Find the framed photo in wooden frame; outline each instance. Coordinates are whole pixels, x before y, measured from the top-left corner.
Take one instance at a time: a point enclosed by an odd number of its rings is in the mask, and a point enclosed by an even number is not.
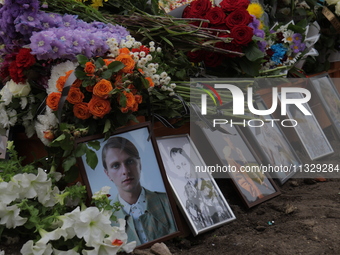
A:
[[[204,166],[205,164],[194,144],[188,134],[180,134],[182,135],[164,136],[156,138],[160,152],[169,181],[176,198],[177,202],[187,221],[192,231],[193,235],[197,235],[222,225],[235,219],[235,216],[232,211],[211,174],[208,172],[197,172],[194,166]]]
[[[318,96],[331,122],[338,137],[340,138],[340,96],[338,91],[335,87],[334,83],[331,77],[327,73],[319,75],[310,78],[311,84],[314,90]]]
[[[283,184],[294,175],[302,164],[300,159],[291,145],[289,141],[275,120],[271,115],[267,115],[260,117],[255,115],[254,117],[253,126],[242,127],[242,129],[251,141],[253,149],[257,151],[261,157],[262,162],[269,168],[276,169],[270,172],[271,176],[277,180],[281,185]],[[254,107],[259,110],[268,110],[262,98],[258,97],[254,103]]]
[[[296,104],[288,104],[286,108],[286,112],[289,119],[294,120],[294,128],[302,144],[304,149],[311,160],[315,160],[331,154],[334,152],[334,151],[323,131],[316,119],[311,109],[307,103],[303,103],[302,105],[311,115],[306,115],[298,108]],[[301,99],[305,97],[302,94],[297,92],[290,92],[286,94],[286,99]],[[278,95],[279,100],[281,101],[281,92]]]
[[[98,191],[103,187],[107,186],[111,188],[109,194],[113,202],[118,202],[123,206],[115,213],[116,219],[122,218],[126,220],[126,232],[128,236],[128,241],[136,241],[138,248],[144,248],[149,246],[156,242],[161,242],[179,235],[180,234],[179,217],[175,200],[172,195],[172,191],[167,179],[159,153],[156,141],[150,130],[151,127],[149,121],[124,128],[118,130],[108,138],[106,139],[101,135],[97,135],[81,138],[76,141],[76,146],[81,146],[85,145],[91,148],[91,143],[96,142],[100,144],[100,148],[95,152],[99,161],[94,170],[88,165],[85,156],[79,157],[78,160],[83,180],[87,188],[89,199],[91,199],[93,194]],[[119,226],[118,221],[111,224]]]
[[[262,164],[243,134],[237,126],[224,124],[222,125],[216,125],[216,130],[200,124],[195,127],[195,135],[200,138],[195,140],[196,144],[200,149],[202,157],[207,159],[211,167],[215,165],[215,169],[211,169],[215,178],[230,178],[234,186],[238,192],[245,205],[250,208],[281,194],[280,190],[275,183],[266,172],[262,171]]]

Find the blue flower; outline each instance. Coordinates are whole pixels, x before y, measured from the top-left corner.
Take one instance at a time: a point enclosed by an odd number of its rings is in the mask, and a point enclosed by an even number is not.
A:
[[[282,60],[285,55],[287,51],[287,48],[281,43],[277,44],[275,44],[271,46],[271,50],[272,49],[274,53],[271,58],[271,60],[275,62],[275,64],[279,64],[282,63]]]

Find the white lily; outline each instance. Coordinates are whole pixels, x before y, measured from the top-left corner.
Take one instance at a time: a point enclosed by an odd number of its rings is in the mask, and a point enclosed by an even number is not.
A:
[[[0,224],[2,225],[6,225],[6,228],[15,228],[15,227],[23,225],[28,220],[25,218],[21,218],[23,217],[19,216],[20,210],[16,205],[8,206],[0,202]]]
[[[20,251],[22,255],[49,255],[53,252],[51,244],[38,243],[37,242],[35,246],[33,240],[29,240],[29,241],[25,243]]]

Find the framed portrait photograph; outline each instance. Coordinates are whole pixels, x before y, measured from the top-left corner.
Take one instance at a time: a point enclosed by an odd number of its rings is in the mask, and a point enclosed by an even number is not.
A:
[[[250,208],[276,196],[281,193],[276,184],[265,171],[263,171],[261,162],[249,145],[243,134],[238,127],[232,126],[226,124],[222,125],[216,125],[216,130],[200,124],[196,128],[196,137],[200,137],[195,142],[200,151],[202,156],[211,167],[214,165],[215,169],[211,169],[215,178],[230,178],[232,182],[237,190],[245,205]]]
[[[334,85],[332,78],[326,73],[310,78],[312,84],[311,84],[319,98],[331,122],[338,137],[340,138],[340,97],[339,93]]]
[[[270,174],[272,178],[274,178],[282,185],[295,174],[297,169],[302,165],[301,161],[285,135],[281,129],[277,121],[270,115],[266,115],[264,116],[254,116],[255,119],[252,126],[241,127],[242,129],[251,141],[251,144],[254,150],[258,152],[264,164],[268,167],[276,168],[279,171],[271,171]],[[257,98],[254,103],[254,107],[259,110],[266,110],[267,108],[262,98]]]
[[[122,218],[126,220],[126,232],[128,236],[128,242],[136,241],[138,248],[147,247],[156,242],[161,242],[179,235],[180,233],[180,227],[178,223],[179,215],[176,209],[176,202],[172,195],[171,187],[168,182],[158,150],[156,141],[150,130],[150,122],[146,122],[119,129],[107,139],[100,135],[80,138],[76,142],[78,147],[82,142],[89,146],[91,142],[98,141],[100,145],[100,149],[95,152],[98,159],[98,163],[94,170],[88,165],[85,156],[78,158],[79,165],[81,170],[82,177],[88,191],[89,198],[103,187],[107,186],[110,187],[110,198],[114,202],[120,202],[121,208],[114,213],[118,220]],[[119,226],[118,221],[111,224]]]
[[[224,197],[214,179],[210,173],[205,171],[196,171],[195,166],[203,167],[206,166],[196,147],[187,133],[182,135],[164,136],[156,138],[167,176],[179,206],[188,222],[193,234],[197,235],[222,225],[235,219],[235,216]]]
[[[311,160],[315,160],[331,154],[334,152],[334,151],[323,131],[315,117],[311,109],[307,103],[303,103],[302,105],[305,109],[313,115],[306,115],[294,104],[287,104],[286,111],[288,118],[294,120],[294,128],[302,144],[304,149],[308,155]],[[286,99],[300,99],[305,97],[301,93],[295,92],[286,93]],[[281,95],[279,92],[278,97],[281,102]]]

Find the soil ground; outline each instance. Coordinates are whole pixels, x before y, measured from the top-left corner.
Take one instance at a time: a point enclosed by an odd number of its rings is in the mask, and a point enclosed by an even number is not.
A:
[[[315,178],[302,179],[293,177],[279,187],[281,194],[250,209],[244,207],[236,192],[228,188],[229,184],[224,180],[217,180],[220,188],[224,194],[237,219],[221,227],[195,237],[191,236],[166,242],[171,252],[175,255],[189,254],[202,255],[222,254],[235,255],[257,254],[276,255],[306,254],[311,255],[340,254],[340,178]],[[330,141],[335,153],[313,162],[303,154],[297,151],[302,163],[332,163],[340,166],[340,141],[331,136]]]

